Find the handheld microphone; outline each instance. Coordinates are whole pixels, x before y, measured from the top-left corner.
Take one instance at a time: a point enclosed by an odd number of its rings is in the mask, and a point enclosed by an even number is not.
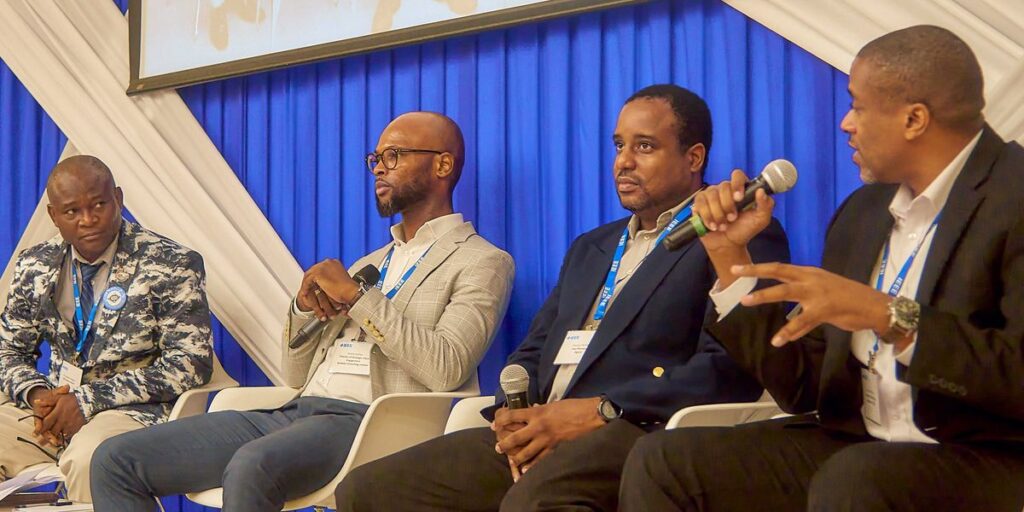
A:
[[[517,364],[513,364],[505,367],[500,374],[499,381],[501,387],[506,397],[506,401],[509,409],[518,409],[530,407],[528,396],[529,382],[530,378],[526,370],[523,366]]]
[[[299,331],[289,342],[289,348],[294,349],[302,345],[314,334],[318,333],[329,322],[323,322],[318,318],[313,318],[301,327]],[[372,286],[376,285],[380,277],[380,272],[374,265],[367,265],[353,275],[353,279],[362,286]]]
[[[797,182],[797,170],[791,162],[783,159],[778,159],[767,164],[760,175],[746,185],[743,199],[735,203],[739,210],[744,210],[754,203],[756,190],[763,190],[770,195],[782,193],[791,189]],[[662,242],[665,248],[671,251],[676,250],[707,233],[707,230],[701,218],[697,214],[692,214],[687,222],[682,223],[665,237]]]

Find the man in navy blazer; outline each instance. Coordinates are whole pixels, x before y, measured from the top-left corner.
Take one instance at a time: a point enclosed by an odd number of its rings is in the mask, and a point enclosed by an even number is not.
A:
[[[453,433],[356,469],[336,490],[338,510],[539,510],[571,506],[607,511],[616,509],[619,474],[631,446],[642,435],[656,429],[678,409],[694,404],[756,400],[762,388],[733,362],[719,344],[702,332],[708,301],[707,292],[716,278],[701,243],[691,243],[672,253],[660,244],[661,237],[688,216],[690,198],[700,189],[711,139],[711,117],[705,102],[691,92],[674,85],[658,85],[638,91],[623,105],[613,138],[616,150],[614,173],[619,200],[633,215],[583,234],[569,248],[557,284],[534,319],[528,335],[507,362],[524,366],[530,378],[529,400],[535,407],[509,410],[500,391],[495,405],[482,411],[492,426]],[[750,247],[756,260],[788,260],[788,243],[776,221]],[[445,471],[431,471],[439,459],[447,461]]]

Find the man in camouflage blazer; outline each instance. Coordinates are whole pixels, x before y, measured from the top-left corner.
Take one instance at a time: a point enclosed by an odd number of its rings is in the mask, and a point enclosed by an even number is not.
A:
[[[47,183],[48,210],[61,235],[25,250],[19,255],[8,299],[0,320],[0,390],[0,445],[0,480],[12,477],[29,465],[56,460],[67,481],[71,499],[90,502],[88,468],[94,449],[107,437],[165,421],[178,395],[209,380],[213,369],[210,318],[205,291],[205,273],[201,255],[120,217],[124,198],[107,167],[95,157],[81,156],[67,159],[55,166]],[[52,349],[48,376],[36,369],[40,344],[46,341]]]

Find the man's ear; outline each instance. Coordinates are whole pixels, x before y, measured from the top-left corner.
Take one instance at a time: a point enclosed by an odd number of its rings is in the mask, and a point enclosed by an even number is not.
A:
[[[702,143],[696,143],[686,151],[690,158],[690,169],[687,169],[692,173],[699,173],[703,168],[706,161],[706,146]]]
[[[441,154],[435,171],[435,175],[440,178],[445,178],[451,175],[454,171],[454,158],[450,153],[446,152]]]
[[[905,130],[904,130],[906,141],[914,140],[922,136],[926,132],[930,125],[931,121],[930,109],[924,103],[915,103],[907,107],[905,117]]]

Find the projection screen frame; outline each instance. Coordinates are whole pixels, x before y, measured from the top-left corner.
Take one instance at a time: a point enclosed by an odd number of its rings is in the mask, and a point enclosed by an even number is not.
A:
[[[129,27],[130,81],[126,94],[131,95],[167,88],[175,88],[284,67],[355,55],[421,43],[432,40],[466,35],[490,30],[604,9],[642,3],[649,0],[552,0],[543,3],[520,6],[449,20],[424,24],[381,33],[330,42],[312,46],[262,55],[154,76],[140,78],[142,31],[142,0],[129,0]]]

